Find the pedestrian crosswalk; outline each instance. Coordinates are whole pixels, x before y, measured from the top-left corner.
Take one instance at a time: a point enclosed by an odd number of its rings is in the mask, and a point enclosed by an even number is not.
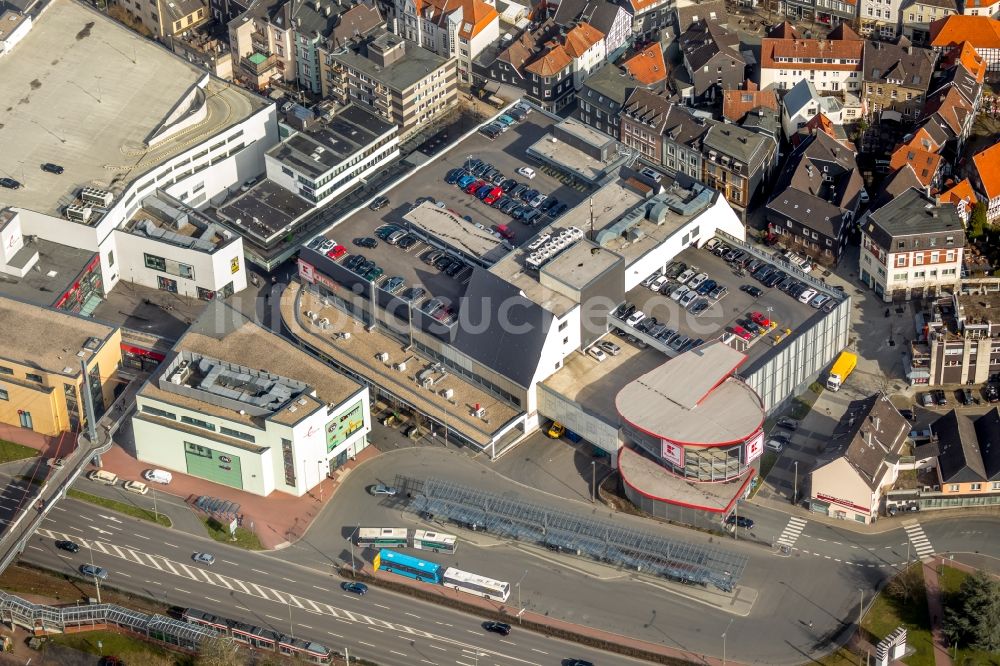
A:
[[[907,535],[909,542],[911,543],[918,558],[922,559],[930,557],[935,553],[934,549],[919,523],[915,521],[909,524],[904,524],[904,529]]]
[[[777,539],[777,543],[790,548],[794,546],[806,525],[807,521],[797,517],[791,517],[784,529]]]

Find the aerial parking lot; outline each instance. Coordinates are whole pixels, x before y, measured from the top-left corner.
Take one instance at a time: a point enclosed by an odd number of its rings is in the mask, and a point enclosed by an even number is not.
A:
[[[452,302],[461,296],[471,271],[464,268],[474,260],[447,246],[447,240],[465,232],[466,236],[492,239],[502,248],[478,258],[487,266],[504,253],[531,240],[585,198],[591,189],[554,170],[526,159],[527,148],[546,135],[557,121],[536,109],[525,111],[512,110],[507,127],[493,136],[478,130],[435,158],[362,209],[323,232],[328,248],[322,251],[333,260],[346,266],[358,254],[368,263],[361,266],[380,287],[402,295],[415,288],[426,291],[413,299],[415,303],[435,296]],[[414,211],[423,204],[448,212],[451,232],[442,234],[439,229],[425,229],[414,223]],[[319,249],[321,242],[315,239],[311,249]],[[392,234],[394,226],[407,233]]]
[[[754,277],[750,270],[753,265],[725,260],[729,248],[720,256],[709,249],[710,244],[718,253],[722,248],[710,242],[703,248],[687,248],[678,255],[663,274],[648,279],[630,291],[612,326],[620,331],[619,337],[638,345],[659,343],[671,356],[697,346],[699,340],[708,341],[724,336],[738,338],[734,343],[754,358],[775,346],[798,328],[811,324],[810,319],[824,314],[822,305],[837,301],[834,297],[819,300],[819,307],[812,304],[821,293],[815,290],[806,303],[800,300],[808,294],[805,290],[797,296],[778,287],[780,282],[770,286]],[[779,269],[784,265],[776,261],[766,264]],[[832,288],[826,295],[837,295]]]

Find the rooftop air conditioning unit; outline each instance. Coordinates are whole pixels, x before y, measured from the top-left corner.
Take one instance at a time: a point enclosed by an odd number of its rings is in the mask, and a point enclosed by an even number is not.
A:
[[[329,319],[324,317],[325,318],[320,319],[318,323],[319,328],[324,329],[324,330],[328,328],[330,324]]]
[[[109,207],[113,200],[113,194],[109,191],[98,188],[90,187],[84,187],[81,193],[82,202],[101,206],[106,208]]]
[[[447,388],[441,391],[441,395],[447,400],[451,400],[454,395],[454,390],[451,388]]]
[[[380,352],[376,354],[376,358],[381,362],[386,364],[389,360],[389,354],[386,352]]]
[[[307,315],[305,316],[311,320],[315,320],[317,314],[310,310],[307,310],[305,314]]]
[[[428,377],[429,378],[424,378],[420,383],[421,387],[424,388],[430,388],[432,387],[434,383],[433,379]]]
[[[88,206],[69,205],[66,210],[66,217],[71,221],[81,223],[85,223],[89,221],[93,213],[93,209]]]
[[[474,411],[474,415],[478,418],[483,419],[486,415],[486,410],[484,407],[480,407]]]
[[[401,363],[397,363],[394,367],[397,371],[401,372],[405,372],[406,368],[406,363],[404,362],[399,362]]]

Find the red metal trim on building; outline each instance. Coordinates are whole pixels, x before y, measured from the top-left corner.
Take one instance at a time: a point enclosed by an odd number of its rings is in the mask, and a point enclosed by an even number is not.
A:
[[[619,451],[619,460],[618,469],[623,482],[630,488],[634,490],[644,497],[657,501],[687,508],[704,511],[722,514],[728,514],[729,510],[738,497],[741,497],[747,485],[756,475],[756,471],[748,477],[747,481],[743,484],[730,503],[725,509],[721,509],[686,503],[650,494],[642,490],[628,481],[621,466],[621,458],[624,448]]]
[[[661,435],[647,430],[630,421],[619,412],[620,418],[634,428],[652,437],[660,439],[664,439],[683,446],[696,446],[708,448],[722,447],[744,442],[750,439],[760,431],[764,421],[763,417],[756,427],[747,436],[730,441],[717,443],[686,442]]]

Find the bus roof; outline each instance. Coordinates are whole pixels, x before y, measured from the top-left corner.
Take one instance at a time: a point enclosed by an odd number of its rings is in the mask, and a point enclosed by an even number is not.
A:
[[[425,560],[407,555],[391,549],[380,549],[380,556],[383,561],[390,562],[412,567],[429,572],[436,572],[441,569],[441,565]]]

